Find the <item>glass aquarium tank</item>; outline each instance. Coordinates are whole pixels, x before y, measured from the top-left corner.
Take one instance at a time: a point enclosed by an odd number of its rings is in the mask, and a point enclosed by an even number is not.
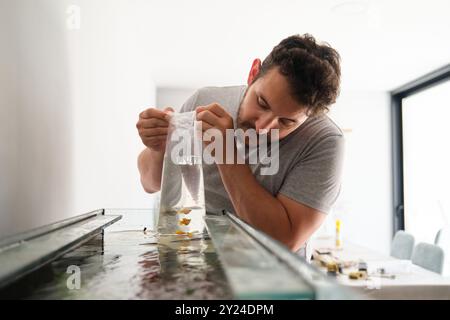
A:
[[[354,298],[351,294],[304,260],[232,215],[215,216],[207,214],[204,219],[207,231],[200,237],[186,238],[173,234],[162,234],[157,232],[153,217],[159,211],[144,209],[102,209],[100,214],[84,215],[63,225],[57,224],[43,230],[15,238],[16,244],[0,247],[0,299],[193,299],[197,300],[214,299],[339,299]],[[73,281],[77,269],[80,276],[77,288]]]

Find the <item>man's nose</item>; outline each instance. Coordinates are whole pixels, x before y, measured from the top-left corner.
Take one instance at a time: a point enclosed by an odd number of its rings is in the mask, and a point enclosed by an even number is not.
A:
[[[256,121],[255,124],[255,128],[257,131],[258,132],[261,130],[269,130],[278,128],[278,122],[276,117],[275,116],[265,115],[264,116],[260,116]]]

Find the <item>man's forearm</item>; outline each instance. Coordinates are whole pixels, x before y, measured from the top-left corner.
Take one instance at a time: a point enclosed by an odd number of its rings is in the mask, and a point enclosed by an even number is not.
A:
[[[248,165],[242,164],[220,164],[218,167],[222,180],[237,214],[240,218],[276,239],[285,243],[289,241],[291,233],[291,222],[287,213],[280,201],[260,185],[252,173]]]
[[[141,153],[138,158],[138,167],[140,174],[141,183],[145,191],[149,193],[153,193],[159,191],[161,187],[161,181],[164,153],[151,150],[149,148],[145,148]]]

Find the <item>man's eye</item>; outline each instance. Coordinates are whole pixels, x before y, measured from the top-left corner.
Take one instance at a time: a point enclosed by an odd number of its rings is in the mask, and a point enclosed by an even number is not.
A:
[[[264,109],[268,109],[268,108],[264,101],[259,97],[258,96],[257,101],[260,107]]]
[[[294,121],[287,119],[279,119],[279,123],[283,126],[288,127],[293,125],[294,123]]]

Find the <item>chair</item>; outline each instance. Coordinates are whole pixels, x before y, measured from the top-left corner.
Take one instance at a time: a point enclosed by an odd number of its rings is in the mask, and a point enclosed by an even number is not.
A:
[[[450,249],[450,227],[444,227],[438,231],[435,240],[435,245],[437,245],[443,249],[445,257],[444,262],[443,273],[441,273],[445,276],[450,276],[450,255],[449,257]]]
[[[446,227],[439,230],[436,235],[434,244],[439,246],[445,249],[446,246],[447,248],[450,244],[450,228],[448,227]]]
[[[439,274],[442,274],[443,267],[444,261],[444,252],[442,248],[438,246],[432,244],[424,243],[418,243],[413,251],[412,258],[412,263]]]
[[[415,239],[412,235],[402,230],[401,230],[396,233],[392,242],[391,249],[391,256],[400,259],[407,260],[411,259],[412,251],[413,253]]]

